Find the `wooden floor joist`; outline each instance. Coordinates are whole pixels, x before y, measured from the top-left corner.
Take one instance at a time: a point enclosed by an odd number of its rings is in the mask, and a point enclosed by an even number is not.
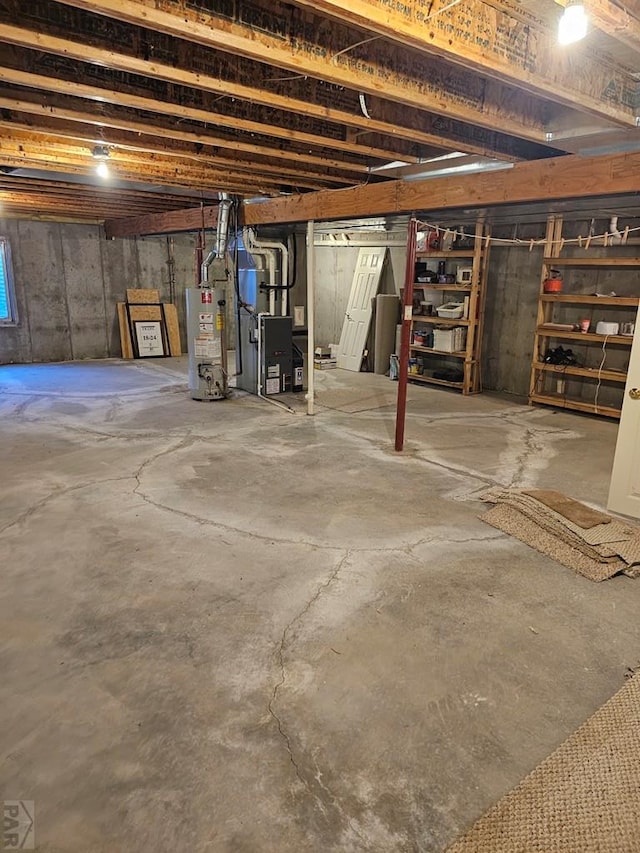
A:
[[[152,77],[168,82],[180,83],[227,96],[224,80],[209,81],[206,75],[185,71],[168,65],[164,66],[119,53],[114,50],[104,50],[94,47],[88,52],[85,45],[79,42],[47,34],[23,27],[2,25],[2,39],[8,43],[85,62],[89,61],[106,67]],[[365,143],[351,142],[331,137],[325,138],[275,125],[256,122],[220,113],[197,111],[207,114],[207,122],[214,121],[222,126],[233,127],[283,139],[289,139],[323,147],[329,146],[347,152],[384,159],[392,159],[400,153],[390,148],[378,148]],[[542,138],[540,132],[535,137],[538,141]]]
[[[396,4],[383,0],[292,0],[295,4],[329,16],[336,21],[352,24],[406,46],[437,55],[469,70],[487,74],[574,109],[578,109],[623,126],[634,127],[636,111],[634,105],[637,84],[629,70],[590,52],[558,50],[557,33],[523,6],[515,11],[512,2],[465,0],[454,4],[447,0],[435,0],[427,6],[420,0],[406,0]],[[588,11],[596,14],[609,25],[634,27],[630,14],[606,0],[587,0]]]

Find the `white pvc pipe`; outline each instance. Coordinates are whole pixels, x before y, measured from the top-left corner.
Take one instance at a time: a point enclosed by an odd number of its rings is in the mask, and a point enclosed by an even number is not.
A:
[[[315,341],[315,272],[314,267],[315,263],[314,242],[314,220],[309,220],[307,224],[307,316],[308,337],[307,358],[307,415],[314,415],[315,389],[314,361]]]
[[[282,316],[286,316],[287,310],[287,291],[283,287],[288,284],[288,274],[289,254],[287,246],[282,243],[274,241],[264,241],[256,240],[254,233],[251,229],[246,229],[246,244],[250,251],[255,248],[259,252],[269,256],[270,251],[273,262],[273,267],[270,263],[270,284],[275,286],[275,271],[276,267],[274,250],[280,251],[282,255],[281,285],[283,288],[280,292],[283,294],[282,303]],[[271,314],[275,316],[275,302],[276,290],[272,289],[269,292],[269,305]],[[260,250],[266,250],[264,253]]]

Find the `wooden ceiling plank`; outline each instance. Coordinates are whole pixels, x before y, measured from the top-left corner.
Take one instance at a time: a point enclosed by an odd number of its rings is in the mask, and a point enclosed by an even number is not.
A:
[[[439,80],[435,71],[412,75],[409,71],[397,72],[387,56],[382,62],[375,57],[378,46],[368,54],[366,61],[360,61],[347,52],[336,51],[333,57],[327,57],[325,46],[308,42],[304,33],[291,34],[271,33],[260,27],[251,27],[211,13],[198,12],[183,6],[170,11],[160,8],[156,0],[59,0],[64,4],[162,32],[218,50],[276,66],[295,73],[306,75],[354,90],[360,93],[377,96],[421,110],[433,111],[492,130],[499,127],[502,132],[537,142],[544,141],[542,110],[535,116],[533,104],[528,113],[522,113],[510,92],[504,91],[499,82],[479,90],[475,76],[460,68],[455,86],[447,85],[452,72],[441,74]],[[45,49],[46,40],[36,34],[34,47]],[[488,98],[488,94],[495,95],[495,106]],[[7,40],[14,41],[10,33]]]
[[[411,181],[400,181],[277,199],[262,203],[245,203],[242,211],[246,225],[286,223],[311,220],[322,221],[429,210],[431,206],[439,209],[481,208],[491,206],[565,199],[597,197],[597,187],[609,196],[617,194],[637,194],[637,176],[640,171],[640,152],[584,158],[576,155],[515,164],[511,169],[468,175],[462,180],[457,176]]]
[[[169,203],[175,208],[182,205],[186,208],[200,204],[200,197],[162,193],[151,190],[138,190],[125,187],[109,186],[49,180],[24,176],[13,176],[0,173],[0,190],[74,196],[79,193],[92,196],[97,199],[108,199],[114,196],[131,200],[152,201],[165,205]],[[209,199],[205,199],[207,205],[212,205],[216,201]]]
[[[32,89],[121,106],[128,109],[144,111],[179,119],[183,119],[210,124],[217,119],[216,115],[203,110],[155,100],[154,99],[111,90],[74,81],[68,81],[12,68],[7,66],[0,66],[0,79],[4,82],[27,87]],[[251,154],[274,157],[295,162],[309,163],[361,174],[369,171],[366,164],[335,160],[331,157],[265,147],[240,140],[231,140],[207,134],[207,144]],[[99,125],[110,120],[97,114],[95,118],[95,124]],[[402,157],[407,162],[418,162],[418,158]]]
[[[451,135],[451,127],[446,135],[435,130],[436,125],[435,118],[422,111],[415,110],[410,113],[390,101],[372,105],[372,111],[380,117],[367,118],[362,112],[354,114],[313,102],[280,95],[275,92],[208,76],[207,91],[281,110],[307,116],[340,125],[360,133],[374,133],[448,151],[461,150],[482,156],[495,156],[499,154],[502,158],[517,160],[522,158],[504,151],[492,148],[489,142],[483,145],[479,142],[477,132],[466,135],[462,132]],[[172,65],[161,79],[165,79],[170,75],[173,84],[176,70]],[[199,88],[204,88],[202,75],[198,74],[195,81]]]
[[[89,116],[81,112],[9,97],[0,97],[0,102],[3,108],[17,110],[37,115],[44,115],[66,119],[72,121],[82,121],[96,125],[118,129],[158,135],[161,131],[162,137],[198,144],[217,145],[216,138],[211,139],[208,134],[189,132],[167,127],[159,128],[141,122],[122,120],[106,116]],[[366,122],[365,127],[373,131],[406,139],[412,142],[445,149],[468,149],[469,153],[485,156],[493,156],[496,152],[488,146],[456,140],[454,143],[450,138],[431,133],[426,133],[416,128],[408,128],[382,121]],[[522,159],[510,156],[500,152],[501,159]],[[340,112],[341,116],[350,115]]]
[[[37,195],[31,195],[7,193],[0,191],[0,203],[5,204],[20,205],[24,207],[45,206],[53,209],[68,209],[79,210],[84,209],[103,214],[108,211],[112,217],[122,216],[124,211],[129,215],[167,212],[168,206],[146,205],[141,202],[136,203],[115,201],[106,203],[98,201],[93,201],[85,197],[59,199]]]
[[[144,60],[111,50],[106,50],[93,46],[89,49],[82,43],[36,31],[28,28],[3,24],[1,34],[2,41],[22,47],[71,58],[77,61],[105,66],[111,68],[206,90],[220,92],[223,81],[218,81],[217,88],[207,88],[207,76],[194,72],[188,72],[178,68]],[[235,127],[248,131],[323,147],[330,146],[338,150],[384,160],[397,159],[402,155],[396,150],[373,147],[362,143],[336,139],[332,137],[322,137],[274,125],[269,125],[202,110],[206,113],[209,122],[215,121],[222,126]]]
[[[115,139],[108,141],[112,160],[120,152],[134,155],[141,154],[157,155],[167,160],[176,160],[180,163],[192,162],[201,166],[210,166],[214,168],[224,168],[231,175],[248,178],[259,176],[261,180],[274,185],[291,184],[307,189],[322,189],[334,184],[343,186],[348,184],[348,180],[327,176],[323,179],[317,174],[314,181],[296,176],[287,177],[274,169],[266,173],[256,164],[253,169],[235,161],[207,156],[205,152],[201,154],[165,149],[159,146],[147,146],[131,144]],[[51,128],[44,128],[0,118],[0,128],[5,128],[8,132],[8,139],[16,132],[21,132],[44,136],[52,141],[64,139],[86,143],[88,152],[95,143],[94,139],[80,133]]]
[[[4,214],[5,218],[9,218],[18,220],[22,220],[76,224],[101,226],[103,219],[92,216],[69,215],[65,216],[53,213],[39,213],[35,211],[24,211],[8,209]]]
[[[157,167],[145,169],[135,168],[127,168],[125,164],[121,164],[116,175],[116,180],[150,183],[158,183],[192,190],[195,185],[212,192],[227,191],[242,195],[273,195],[273,191],[266,189],[259,184],[241,183],[220,178],[213,180],[209,176],[176,169],[170,171],[157,169]],[[58,158],[54,161],[45,152],[28,158],[24,153],[16,156],[0,152],[0,164],[17,168],[31,168],[43,171],[59,172],[62,165],[66,173],[92,177],[94,169],[82,160],[76,161]]]
[[[294,4],[385,37],[397,43],[436,55],[459,66],[491,76],[564,105],[628,127],[635,126],[634,98],[637,86],[629,71],[588,51],[563,51],[558,49],[557,35],[532,15],[527,16],[526,27],[522,22],[522,8],[514,16],[512,3],[492,1],[490,5],[480,0],[464,0],[454,5],[448,0],[435,0],[427,6],[420,0],[406,0],[394,5],[385,0],[293,0]],[[607,25],[612,22],[604,13],[615,8],[606,0],[587,0],[587,9],[600,12]],[[618,9],[615,17],[620,24],[623,13]]]
[[[364,132],[373,132],[447,150],[458,150],[461,143],[440,134],[421,130],[418,119],[413,127],[405,126],[402,120],[403,110],[397,109],[392,121],[364,117],[363,113],[355,114],[312,102],[279,95],[274,92],[192,72],[184,71],[182,83],[217,94],[315,118]],[[128,71],[131,61],[135,62],[135,68],[129,69],[135,73],[143,73],[173,83],[177,82],[175,67],[135,60],[123,55],[120,61]],[[489,155],[495,152],[469,139],[467,146],[470,153]],[[99,58],[101,51],[92,49],[93,56]],[[162,68],[162,75],[157,74]]]
[[[157,141],[153,144],[135,143],[135,138],[127,133],[111,134],[108,139],[104,136],[100,139],[87,128],[82,132],[83,128],[69,129],[44,118],[39,119],[39,123],[0,118],[0,126],[10,131],[15,130],[80,141],[90,146],[98,143],[116,147],[125,151],[158,154],[173,158],[230,169],[236,172],[249,171],[252,175],[259,174],[266,179],[277,180],[282,183],[291,183],[311,189],[321,189],[331,184],[344,185],[351,183],[346,177],[341,178],[326,174],[292,171],[272,166],[266,166],[256,162],[252,163],[213,156],[204,151],[198,153],[180,148],[168,148]],[[0,109],[5,108],[6,99],[0,98]]]
[[[124,152],[116,148],[110,150],[109,166],[116,176],[119,168],[138,168],[142,176],[153,171],[158,174],[162,172],[174,173],[178,171],[192,176],[196,179],[207,178],[217,180],[221,178],[234,180],[240,185],[244,184],[279,190],[281,183],[256,174],[252,176],[245,173],[238,173],[228,169],[216,170],[205,165],[176,163],[170,158],[160,154],[145,155],[138,152]],[[87,146],[69,144],[66,140],[58,140],[52,137],[13,131],[9,137],[3,136],[0,140],[0,158],[7,154],[17,157],[33,158],[34,156],[47,158],[53,163],[60,163],[70,158],[86,165],[88,169],[95,169],[96,164]]]

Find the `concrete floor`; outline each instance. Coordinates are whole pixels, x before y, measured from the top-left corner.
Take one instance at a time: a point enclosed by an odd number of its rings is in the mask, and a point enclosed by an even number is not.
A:
[[[331,371],[320,375],[318,416],[291,415],[247,396],[216,404],[196,403],[187,397],[182,362],[108,362],[0,367],[1,539],[0,798],[34,800],[39,851],[295,853],[306,851],[441,851],[472,821],[546,756],[622,684],[626,669],[639,664],[640,582],[621,577],[598,585],[585,580],[479,521],[478,495],[491,483],[552,487],[601,507],[606,499],[616,431],[615,423],[527,407],[489,395],[466,399],[443,391],[411,386],[406,453],[392,452],[395,385],[382,377]]]

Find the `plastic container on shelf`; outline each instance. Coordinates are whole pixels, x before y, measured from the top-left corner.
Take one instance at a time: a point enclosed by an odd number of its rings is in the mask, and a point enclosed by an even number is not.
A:
[[[452,319],[458,319],[462,318],[464,311],[464,303],[449,302],[437,307],[436,312],[440,317]]]
[[[434,340],[433,349],[444,352],[458,352],[463,351],[466,343],[466,330],[464,327],[442,328],[436,327],[434,330]]]

